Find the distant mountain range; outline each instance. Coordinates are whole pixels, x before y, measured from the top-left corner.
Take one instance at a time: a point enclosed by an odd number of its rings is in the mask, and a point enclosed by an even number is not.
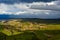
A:
[[[15,19],[26,18],[34,18],[45,19],[60,19],[60,17],[58,16],[52,16],[54,17],[46,15],[44,16],[38,16],[30,14],[28,15],[9,15],[3,14],[1,15],[0,16],[0,20],[3,19]]]
[[[11,18],[9,16],[11,15],[7,15],[3,14],[5,15],[0,15],[0,19],[6,19]]]

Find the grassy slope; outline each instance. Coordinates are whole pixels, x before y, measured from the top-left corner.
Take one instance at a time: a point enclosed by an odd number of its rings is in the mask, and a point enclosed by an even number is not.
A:
[[[25,31],[25,32],[17,35],[12,35],[12,36],[3,36],[1,37],[1,35],[0,35],[0,39],[4,40],[3,39],[6,39],[6,40],[60,40],[60,30],[57,31],[55,29],[54,31],[52,30],[52,31],[47,31],[46,29],[45,31],[40,30],[40,31],[33,31],[32,33],[31,31]],[[48,35],[51,35],[49,38]],[[47,34],[46,36],[45,34]],[[5,37],[5,38],[4,38]],[[2,38],[3,38],[3,39]]]
[[[2,40],[4,39],[2,38],[7,39],[5,40],[16,40],[14,39],[21,40],[60,40],[60,21],[58,20],[43,20],[37,19],[33,19],[25,20],[27,19],[22,19],[21,23],[22,21],[22,24],[27,25],[31,22],[34,24],[34,25],[43,24],[42,26],[47,26],[47,28],[41,28],[38,30],[30,32],[32,31],[25,31],[21,33],[22,32],[15,32],[13,33],[18,35],[14,35],[10,36],[9,35],[11,35],[11,32],[8,30],[2,30],[3,33],[8,35],[7,37],[6,35],[6,38],[4,38],[5,37],[3,35],[0,35],[0,38]],[[50,35],[52,37],[47,36]],[[33,23],[38,23],[36,24]],[[3,36],[3,37],[1,37],[1,36]],[[40,31],[39,32],[39,30],[40,30]]]

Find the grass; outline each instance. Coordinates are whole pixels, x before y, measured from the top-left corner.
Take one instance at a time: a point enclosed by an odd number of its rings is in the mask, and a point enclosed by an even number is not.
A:
[[[37,30],[39,31],[31,31],[33,32],[29,31],[24,31],[23,33],[15,35],[9,36],[5,36],[6,38],[4,39],[9,40],[60,40],[60,30],[49,30],[51,31],[47,30],[42,30],[44,31],[40,30],[41,31]],[[47,35],[52,35],[50,37]],[[5,37],[3,36],[2,36],[3,38]],[[1,37],[0,39],[2,39]]]
[[[16,20],[11,20],[0,22],[0,25],[4,25],[1,27],[5,27],[1,30],[0,31],[1,32],[0,35],[1,33],[0,38],[2,40],[6,40],[4,39],[9,40],[60,40],[60,20],[50,20],[36,19],[20,19],[22,20],[18,19],[19,20],[14,19]],[[13,33],[12,35],[11,31],[12,29]],[[7,27],[9,28],[7,30],[6,26]],[[7,26],[7,25],[8,25],[9,26]],[[0,29],[1,29],[1,28],[0,27]],[[19,31],[18,32],[18,30],[19,30]]]
[[[18,35],[16,34],[24,33],[22,32],[13,31],[13,35],[10,30],[5,29],[1,31],[3,32],[1,33],[5,33],[4,34],[9,36],[14,35]]]

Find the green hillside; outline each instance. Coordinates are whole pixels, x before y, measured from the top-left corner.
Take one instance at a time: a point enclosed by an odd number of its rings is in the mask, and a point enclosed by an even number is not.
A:
[[[0,23],[0,40],[60,40],[60,19],[53,19],[55,20],[49,19],[11,19],[9,20],[1,20]]]

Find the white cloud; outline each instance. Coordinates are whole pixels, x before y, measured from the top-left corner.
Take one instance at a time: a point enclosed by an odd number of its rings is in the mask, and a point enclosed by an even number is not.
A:
[[[7,15],[20,15],[16,17],[23,17],[23,18],[60,18],[60,11],[58,11],[58,10],[60,10],[60,6],[59,5],[60,3],[59,3],[60,1],[52,1],[52,2],[47,2],[47,3],[44,3],[44,2],[33,2],[33,3],[20,3],[20,4],[7,5],[7,4],[4,4],[2,3],[0,4],[0,14],[7,14]],[[43,6],[44,8],[43,10],[37,10],[37,9],[30,9],[31,5],[40,5]],[[45,6],[49,5],[49,6],[52,5],[54,7],[55,4],[55,8],[53,8],[54,10],[45,10],[46,9]],[[15,16],[10,16],[10,17],[15,17]],[[34,6],[34,7],[37,7],[37,6]],[[47,7],[49,9],[49,7]],[[56,9],[57,9],[57,12]],[[57,9],[58,8],[58,9]]]

